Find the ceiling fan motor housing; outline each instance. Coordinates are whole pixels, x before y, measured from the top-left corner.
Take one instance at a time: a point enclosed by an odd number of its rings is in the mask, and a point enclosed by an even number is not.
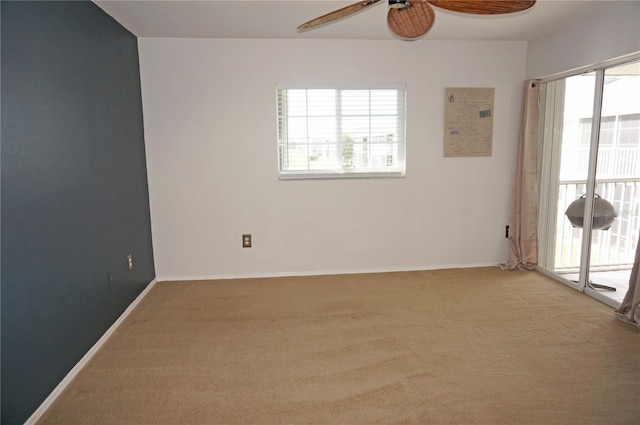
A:
[[[608,201],[595,194],[593,208],[592,230],[608,230],[611,226],[617,216],[614,206]],[[565,214],[574,228],[582,228],[584,224],[584,216],[586,193],[571,203],[566,210]]]
[[[388,0],[388,4],[390,8],[401,9],[411,6],[408,0]]]

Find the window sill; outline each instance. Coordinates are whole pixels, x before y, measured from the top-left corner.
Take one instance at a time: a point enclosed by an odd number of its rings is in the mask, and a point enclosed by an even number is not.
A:
[[[353,172],[335,173],[337,172],[324,173],[320,172],[312,173],[282,172],[279,175],[279,180],[323,180],[346,179],[380,179],[401,178],[405,178],[406,174],[403,172]]]

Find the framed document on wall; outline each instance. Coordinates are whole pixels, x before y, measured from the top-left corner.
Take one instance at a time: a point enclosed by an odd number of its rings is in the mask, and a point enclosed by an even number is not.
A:
[[[483,157],[492,155],[494,96],[495,88],[445,88],[444,157]]]

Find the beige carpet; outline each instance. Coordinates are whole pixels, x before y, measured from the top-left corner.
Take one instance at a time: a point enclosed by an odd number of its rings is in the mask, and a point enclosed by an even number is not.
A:
[[[46,414],[41,424],[608,424],[640,424],[640,330],[614,319],[613,309],[534,272],[504,272],[492,267],[402,273],[158,283]]]

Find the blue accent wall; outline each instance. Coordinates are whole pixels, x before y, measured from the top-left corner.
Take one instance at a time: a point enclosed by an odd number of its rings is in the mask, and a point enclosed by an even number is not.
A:
[[[2,424],[21,424],[30,416],[71,369],[96,342],[155,276],[152,250],[137,42],[136,38],[90,1],[1,2],[1,370]],[[127,271],[127,257],[133,255],[133,270]]]

